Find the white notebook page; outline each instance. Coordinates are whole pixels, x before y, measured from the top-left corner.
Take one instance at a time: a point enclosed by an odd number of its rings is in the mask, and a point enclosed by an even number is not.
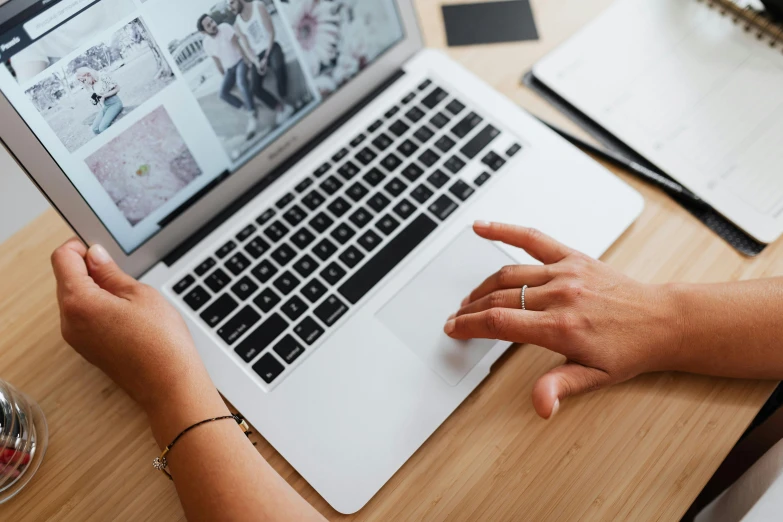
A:
[[[617,0],[605,13],[535,66],[534,76],[631,147],[705,199],[729,219],[761,241],[770,243],[783,233],[783,56],[780,45],[774,48],[698,0]]]

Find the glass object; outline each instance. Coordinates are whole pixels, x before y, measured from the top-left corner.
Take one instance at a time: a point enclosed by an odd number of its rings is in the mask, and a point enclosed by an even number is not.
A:
[[[0,380],[0,505],[16,495],[30,480],[39,468],[48,444],[48,429],[43,413],[38,404],[6,382]]]

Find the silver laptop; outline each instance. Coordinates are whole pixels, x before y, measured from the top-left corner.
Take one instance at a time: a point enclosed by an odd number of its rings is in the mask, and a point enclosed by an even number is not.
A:
[[[476,218],[534,226],[591,256],[600,256],[638,216],[644,203],[638,194],[443,53],[424,49],[410,0],[256,1],[238,16],[230,9],[246,2],[205,0],[62,0],[58,2],[12,0],[0,8],[0,139],[84,242],[103,244],[126,271],[157,288],[182,312],[217,388],[337,511],[351,514],[365,505],[491,371],[492,365],[510,345],[488,340],[456,342],[442,334],[443,323],[473,287],[505,264],[534,262],[524,252],[478,239],[469,228]]]

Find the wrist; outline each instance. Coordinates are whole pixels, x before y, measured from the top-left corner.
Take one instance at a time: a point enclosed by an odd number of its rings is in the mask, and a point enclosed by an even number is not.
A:
[[[656,350],[658,354],[655,371],[675,371],[681,367],[681,360],[684,354],[685,339],[688,331],[687,308],[684,302],[684,296],[687,292],[686,286],[678,283],[669,283],[655,286],[658,297],[659,307],[661,311],[659,323],[661,328],[661,333]]]

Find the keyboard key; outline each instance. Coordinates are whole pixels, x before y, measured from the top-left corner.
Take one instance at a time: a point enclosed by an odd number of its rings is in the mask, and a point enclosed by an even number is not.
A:
[[[407,186],[402,180],[394,178],[387,183],[384,188],[390,194],[394,197],[396,197],[403,193],[406,190]]]
[[[434,132],[432,131],[425,125],[416,131],[414,135],[422,144],[426,144],[434,135]]]
[[[394,154],[390,154],[381,161],[381,165],[390,173],[392,173],[402,164],[402,160]]]
[[[321,194],[314,190],[304,197],[302,201],[305,206],[311,210],[315,210],[321,205],[325,202],[325,198]]]
[[[437,128],[440,129],[444,128],[450,121],[448,117],[442,113],[438,113],[430,119],[430,123]]]
[[[346,180],[349,180],[356,176],[360,171],[359,167],[351,161],[347,161],[345,164],[338,169],[338,173]]]
[[[250,266],[250,262],[246,256],[241,253],[237,253],[228,260],[225,264],[226,268],[228,268],[230,272],[237,276]]]
[[[446,110],[447,110],[452,114],[456,116],[465,109],[465,105],[458,100],[454,99],[446,106]]]
[[[340,266],[337,263],[333,262],[322,271],[321,271],[320,275],[327,283],[331,285],[335,285],[341,279],[346,275],[346,271]]]
[[[241,279],[235,284],[231,288],[232,292],[242,301],[246,300],[258,290],[258,286],[250,277],[246,276]]]
[[[443,187],[447,183],[449,182],[450,178],[440,170],[436,170],[435,172],[428,177],[428,180],[431,185],[438,189]]]
[[[441,195],[434,203],[430,205],[429,210],[440,219],[443,220],[447,219],[458,207],[458,205],[446,195]]]
[[[386,215],[379,220],[376,226],[381,232],[388,236],[395,230],[398,228],[400,223],[391,215]]]
[[[349,219],[354,225],[360,229],[367,225],[372,219],[372,214],[368,211],[366,209],[360,208],[351,215]]]
[[[289,231],[288,227],[286,227],[283,223],[279,221],[275,221],[266,229],[264,233],[273,243],[278,241],[282,239]]]
[[[327,162],[320,166],[314,173],[315,177],[321,177],[327,173],[331,167],[331,164]]]
[[[222,290],[225,286],[229,284],[230,278],[222,269],[218,268],[207,277],[204,281],[207,286],[215,293],[217,293]]]
[[[310,255],[306,254],[295,263],[293,267],[296,272],[303,277],[308,277],[317,269],[318,265],[314,259]]]
[[[483,186],[490,178],[491,177],[489,173],[484,172],[477,177],[474,182],[477,186]]]
[[[340,299],[333,295],[331,295],[314,311],[315,315],[325,324],[330,327],[334,325],[348,310],[348,306],[343,303]]]
[[[256,227],[251,224],[244,228],[236,235],[236,239],[240,242],[244,242],[247,239],[256,231]]]
[[[283,295],[287,295],[291,293],[300,283],[299,279],[290,272],[286,271],[280,277],[275,280],[274,285]]]
[[[343,148],[337,152],[332,158],[333,162],[337,163],[347,156],[348,152],[347,148]]]
[[[449,137],[444,135],[437,142],[436,140],[435,146],[443,152],[447,152],[451,150],[457,143]]]
[[[355,137],[350,143],[351,147],[357,147],[366,139],[366,135],[362,133]]]
[[[319,186],[326,194],[331,195],[335,194],[344,184],[334,176],[330,176]]]
[[[261,318],[259,314],[250,306],[247,306],[226,322],[217,332],[220,337],[229,345],[234,344],[238,339],[252,328]]]
[[[377,156],[377,154],[367,147],[366,147],[357,153],[356,158],[358,161],[364,165],[370,164]]]
[[[317,279],[313,279],[303,287],[302,292],[309,301],[313,303],[317,302],[321,297],[326,294],[327,290],[326,286]]]
[[[387,149],[394,141],[387,135],[381,132],[371,143],[381,152]]]
[[[457,156],[453,156],[447,160],[444,165],[445,168],[454,174],[456,174],[464,168],[466,163]]]
[[[266,288],[253,301],[255,305],[265,313],[269,312],[282,300],[271,288]]]
[[[224,294],[208,307],[200,316],[210,327],[215,327],[220,323],[238,307],[237,302],[227,294]]]
[[[381,250],[375,255],[339,288],[339,293],[343,296],[352,304],[356,304],[436,229],[438,224],[426,215],[422,214],[412,221],[407,227],[396,236]]]
[[[217,257],[220,259],[222,259],[229,255],[237,246],[234,241],[229,241],[220,248],[216,253]]]
[[[306,344],[311,345],[317,341],[326,331],[311,318],[309,317],[303,320],[300,324],[295,327],[294,331]]]
[[[365,174],[363,178],[367,183],[373,187],[377,186],[380,183],[384,180],[386,176],[381,171],[376,168],[372,168]]]
[[[446,91],[439,87],[437,87],[432,91],[422,100],[422,104],[429,109],[433,109],[443,101],[448,95]]]
[[[469,159],[473,159],[491,143],[496,137],[500,135],[500,131],[492,125],[487,125],[461,149],[462,154],[464,155]]]
[[[273,349],[288,365],[292,364],[305,352],[304,348],[290,335],[286,335]]]
[[[398,120],[389,127],[389,130],[394,134],[399,137],[406,133],[410,128],[410,126],[402,121],[403,120]]]
[[[375,249],[382,241],[381,237],[376,233],[372,230],[369,230],[359,238],[358,242],[369,252]]]
[[[488,166],[495,171],[499,170],[501,168],[505,165],[506,161],[504,159],[494,152],[490,152],[482,159],[482,163]]]
[[[371,124],[368,128],[368,132],[373,133],[379,129],[383,124],[383,120],[376,120],[375,122]]]
[[[420,121],[425,115],[423,111],[417,107],[412,107],[405,115],[411,122],[416,123]]]
[[[276,206],[277,208],[282,210],[283,209],[295,199],[294,195],[290,193],[288,193],[279,200],[277,201]]]
[[[284,366],[276,359],[271,354],[267,353],[259,359],[257,363],[253,365],[253,369],[267,384],[271,384],[284,370]]]
[[[507,157],[512,157],[516,155],[522,148],[522,146],[517,143],[516,143],[510,147],[506,152]]]
[[[300,194],[304,192],[306,190],[313,185],[314,181],[313,178],[309,177],[307,178],[306,178],[296,186],[294,190],[298,193]]]
[[[423,83],[418,86],[418,90],[422,91],[428,88],[432,83],[430,80],[425,80]]]
[[[250,271],[256,279],[263,284],[267,283],[278,271],[277,268],[272,265],[270,261],[266,260],[263,260],[255,267]]]
[[[291,247],[287,244],[283,244],[283,245],[273,252],[271,256],[277,262],[279,266],[283,267],[293,260],[296,256],[296,251]]]
[[[329,211],[338,218],[342,217],[345,213],[349,211],[351,206],[345,199],[341,197],[337,197],[333,202],[328,205]]]
[[[417,151],[419,147],[410,140],[406,140],[398,147],[398,151],[405,157],[409,157]]]
[[[332,231],[331,235],[336,241],[342,245],[346,244],[355,234],[355,232],[348,224],[342,223]]]
[[[319,233],[325,232],[335,221],[325,213],[321,212],[312,219],[309,224],[314,229]]]
[[[292,226],[296,226],[306,219],[307,214],[302,208],[297,205],[293,205],[283,216],[286,221]]]
[[[301,250],[305,249],[316,239],[314,234],[307,229],[303,228],[298,231],[291,237],[291,241]]]
[[[475,190],[462,180],[457,180],[449,189],[450,192],[460,200],[465,201],[474,194]]]
[[[265,224],[273,218],[276,212],[275,209],[270,208],[257,218],[256,221],[259,225],[263,225]]]
[[[368,201],[368,205],[376,212],[380,212],[384,209],[390,204],[390,200],[386,196],[379,192],[372,196]]]
[[[394,106],[385,113],[384,115],[386,119],[389,119],[395,115],[399,112],[399,108],[395,106]]]
[[[173,287],[174,292],[178,295],[182,294],[186,290],[195,282],[195,278],[189,274],[186,276],[176,284]]]
[[[337,251],[337,247],[330,241],[324,237],[314,248],[314,252],[321,260],[326,261],[330,257]]]
[[[463,138],[467,135],[484,120],[472,111],[466,117],[454,126],[450,131],[459,138]]]
[[[433,151],[428,149],[419,156],[419,161],[427,167],[431,167],[440,160],[440,155]]]
[[[357,182],[347,189],[346,193],[354,202],[358,202],[362,200],[369,192],[369,191],[364,185],[359,182]]]
[[[281,309],[286,316],[293,321],[299,318],[307,310],[308,306],[302,299],[297,296],[294,296],[281,307]]]
[[[208,258],[197,267],[194,270],[197,276],[202,276],[208,272],[212,268],[216,265],[216,261],[212,258]]]
[[[364,258],[364,254],[363,254],[354,246],[349,246],[341,255],[340,253],[339,259],[349,268],[354,268]]]
[[[183,298],[186,303],[193,311],[198,311],[205,303],[209,301],[210,297],[209,293],[200,286],[197,286]]]
[[[235,348],[235,352],[246,362],[250,362],[261,353],[288,328],[288,324],[279,314],[275,314],[270,317],[250,334],[246,339]]]
[[[394,211],[400,218],[404,220],[411,216],[415,212],[416,208],[411,202],[407,200],[403,200],[398,204],[394,207]]]
[[[415,92],[411,92],[402,99],[402,104],[406,105],[415,99],[416,95],[416,93]]]
[[[260,237],[256,236],[255,238],[248,243],[245,247],[245,251],[255,259],[257,259],[264,255],[269,249],[270,245]]]
[[[420,176],[424,174],[424,170],[416,164],[412,163],[406,167],[402,172],[403,176],[412,182],[417,180]]]

